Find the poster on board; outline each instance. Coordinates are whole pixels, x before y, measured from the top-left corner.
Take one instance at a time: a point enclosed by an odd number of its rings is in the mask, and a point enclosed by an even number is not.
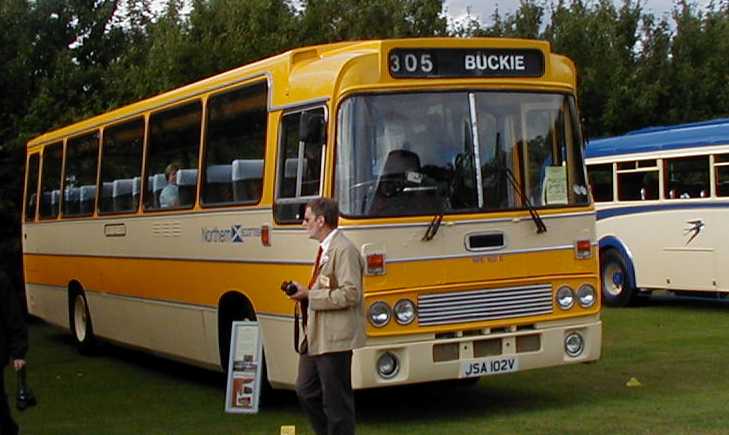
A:
[[[225,408],[226,413],[258,413],[262,373],[262,342],[258,322],[252,321],[235,321],[232,325],[230,349],[229,356]]]

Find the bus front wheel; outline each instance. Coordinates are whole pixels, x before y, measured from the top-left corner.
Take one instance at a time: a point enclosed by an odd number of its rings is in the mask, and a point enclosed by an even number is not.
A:
[[[627,277],[627,268],[624,260],[620,254],[613,250],[609,250],[604,253],[601,263],[601,284],[603,297],[606,304],[610,306],[624,307],[630,305],[635,297],[635,289],[630,286]]]
[[[80,290],[73,293],[70,308],[70,321],[71,331],[78,350],[83,354],[90,354],[93,350],[95,342],[92,324],[87,302],[84,294]]]

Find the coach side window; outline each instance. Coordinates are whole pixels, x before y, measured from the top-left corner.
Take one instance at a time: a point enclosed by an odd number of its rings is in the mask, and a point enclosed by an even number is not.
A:
[[[41,181],[40,208],[39,214],[41,219],[50,219],[58,217],[60,210],[60,202],[61,196],[60,191],[62,160],[63,144],[60,142],[45,147],[43,153],[43,159]]]
[[[606,164],[590,165],[587,168],[588,172],[588,176],[593,197],[596,202],[606,202],[613,201],[613,165],[610,163]]]
[[[25,222],[31,222],[34,220],[35,216],[37,200],[38,178],[40,157],[38,153],[29,156],[27,166],[27,175],[25,193]]]
[[[665,176],[664,185],[664,194],[666,199],[683,199],[707,197],[709,194],[709,156],[696,156],[694,157],[684,157],[680,158],[664,159],[664,172]]]
[[[99,141],[99,132],[93,133],[67,140],[67,145],[64,181],[63,215],[68,217],[91,215],[95,209],[98,152]]]
[[[719,154],[714,156],[714,164],[716,181],[716,195],[722,197],[729,196],[729,154]]]
[[[151,115],[149,123],[147,178],[143,183],[146,187],[144,198],[144,210],[191,208],[195,202],[202,110],[200,101],[195,101],[178,107]]]
[[[635,161],[621,162],[617,163],[618,189],[618,199],[622,201],[656,200],[659,196],[659,169],[655,160],[647,160],[645,161]]]
[[[101,188],[99,209],[102,213],[134,211],[138,208],[141,190],[141,180],[142,158],[145,126],[143,117],[131,121],[109,127],[104,130],[102,150],[101,169]]]
[[[204,180],[201,198],[203,205],[216,205],[250,203],[256,203],[261,199],[268,113],[267,108],[267,84],[262,82],[210,97],[208,101],[207,117]]]
[[[300,222],[303,218],[304,205],[311,199],[319,195],[322,180],[324,148],[326,141],[326,129],[325,112],[323,107],[291,113],[284,116],[281,125],[280,142],[277,166],[277,198],[275,206],[276,221],[289,223]]]

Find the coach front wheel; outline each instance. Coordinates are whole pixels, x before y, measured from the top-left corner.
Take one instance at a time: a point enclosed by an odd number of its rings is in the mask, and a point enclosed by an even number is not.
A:
[[[635,290],[629,284],[627,277],[627,270],[624,259],[615,250],[609,250],[604,253],[601,263],[601,284],[603,297],[606,304],[610,306],[615,306],[622,307],[630,305],[635,296]]]
[[[75,343],[80,352],[84,354],[88,354],[92,352],[94,345],[94,334],[86,298],[82,292],[74,292],[70,307],[70,324]]]

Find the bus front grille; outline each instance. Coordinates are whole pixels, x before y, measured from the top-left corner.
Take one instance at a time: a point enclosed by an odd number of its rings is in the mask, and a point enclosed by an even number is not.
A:
[[[515,318],[553,313],[552,289],[549,284],[539,285],[523,286],[422,295],[418,296],[418,323],[422,326]]]

